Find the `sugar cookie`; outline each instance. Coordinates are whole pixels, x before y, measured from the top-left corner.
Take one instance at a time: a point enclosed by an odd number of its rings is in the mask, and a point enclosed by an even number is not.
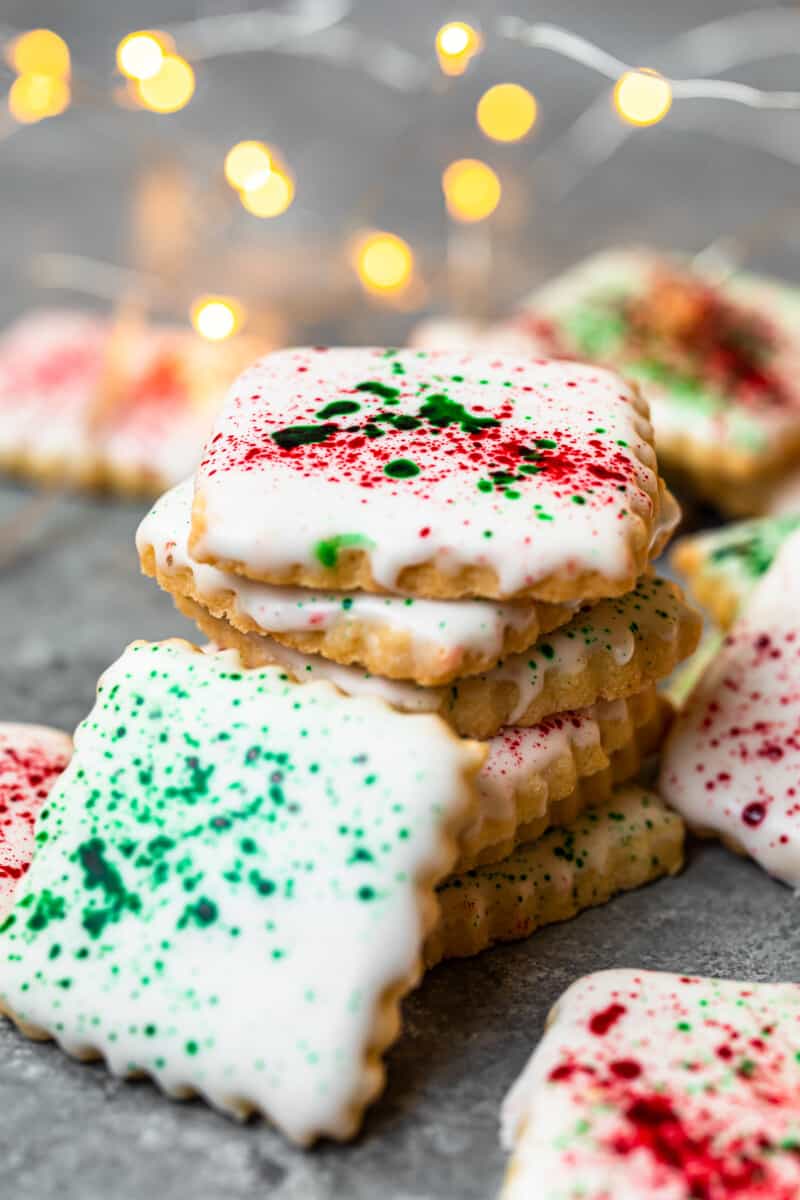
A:
[[[665,798],[698,833],[715,834],[734,849],[752,856],[764,869],[791,886],[800,887],[800,531],[786,540],[774,563],[703,676],[675,724],[663,756],[660,787]]]
[[[0,723],[0,922],[13,905],[13,898],[20,881],[29,868],[34,850],[34,826],[36,817],[55,781],[68,764],[72,751],[71,739],[60,731],[43,726]]]
[[[32,1036],[52,1036],[73,1056],[102,1056],[115,1074],[146,1073],[175,1098],[197,1093],[236,1117],[261,1111],[300,1144],[323,1135],[348,1139],[358,1130],[363,1110],[384,1086],[383,1053],[400,1033],[399,1000],[420,978],[422,941],[438,919],[433,887],[453,867],[458,837],[474,812],[473,779],[483,759],[483,749],[455,738],[438,719],[401,715],[374,700],[351,700],[325,683],[297,686],[278,670],[245,671],[234,653],[203,654],[184,642],[134,643],[102,677],[95,708],[76,732],[74,758],[38,817],[35,859],[0,930],[0,1006]]]
[[[189,480],[163,495],[142,522],[136,536],[142,569],[170,593],[186,596],[243,633],[262,633],[292,648],[346,664],[357,663],[373,674],[435,686],[490,668],[503,656],[528,648],[539,636],[568,621],[575,607],[537,602],[509,604],[471,599],[446,601],[358,592],[316,591],[258,583],[194,560],[188,548],[193,485]]]
[[[577,980],[559,999],[550,1016],[547,1032],[502,1105],[502,1137],[512,1156],[501,1200],[639,1200],[726,1200],[734,1196],[749,1200],[790,1200],[800,1194],[800,1062],[800,986],[793,983],[767,984],[626,969],[602,971]]]
[[[506,860],[451,877],[439,889],[441,920],[426,944],[425,955],[429,967],[444,958],[474,955],[496,942],[525,938],[542,926],[571,918],[583,909],[604,903],[617,892],[632,889],[680,869],[683,859],[684,824],[676,814],[668,810],[654,793],[635,787],[622,788],[605,805],[585,813],[566,829],[552,829],[538,840],[516,849]]]
[[[233,387],[197,474],[190,545],[194,558],[266,582],[309,587],[399,592],[436,598],[534,599],[559,603],[625,593],[666,541],[677,519],[677,507],[658,479],[646,404],[616,374],[594,367],[541,360],[370,349],[303,350],[270,354],[244,373]]]

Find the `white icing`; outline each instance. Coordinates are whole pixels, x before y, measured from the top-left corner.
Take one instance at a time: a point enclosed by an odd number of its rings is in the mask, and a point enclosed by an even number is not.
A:
[[[193,549],[200,560],[240,563],[255,578],[299,564],[320,569],[319,545],[346,536],[364,538],[376,582],[392,591],[403,568],[432,560],[445,575],[471,564],[492,568],[499,578],[502,595],[510,596],[557,572],[569,576],[586,569],[616,579],[630,572],[634,524],[658,521],[654,454],[644,438],[650,428],[634,408],[631,391],[616,374],[586,365],[523,359],[400,351],[390,358],[375,350],[291,351],[269,355],[241,376],[231,392],[196,478],[196,496],[204,517]],[[415,417],[424,399],[442,389],[472,415],[512,414],[501,422],[502,433],[516,444],[552,439],[571,466],[566,481],[545,473],[524,476],[516,499],[477,487],[496,461],[497,430],[453,440],[455,425],[436,433],[416,430],[363,439],[354,464],[341,459],[350,444],[340,440],[336,449],[304,446],[298,452],[279,450],[271,435],[281,429],[315,422],[328,403],[354,397],[361,407],[356,420],[384,411],[381,397],[354,390],[360,382],[373,380],[401,390],[393,414]],[[399,481],[383,476],[383,461],[397,457],[418,460],[420,475]],[[597,456],[614,462],[627,482],[621,493],[619,478],[599,477],[589,467]],[[467,460],[466,454],[489,455],[483,465]],[[375,480],[372,487],[361,486],[365,476]]]
[[[523,604],[512,605],[475,600],[442,601],[354,592],[325,592],[255,583],[235,574],[198,562],[188,549],[193,486],[189,479],[163,496],[139,526],[136,542],[140,554],[152,546],[159,571],[167,575],[189,571],[201,604],[222,592],[232,592],[232,611],[254,623],[266,634],[281,632],[320,632],[357,623],[375,631],[378,636],[385,631],[407,636],[417,648],[411,654],[418,662],[427,663],[434,652],[439,670],[456,669],[468,650],[490,657],[501,654],[507,632],[536,626],[535,606]]]
[[[692,1195],[716,1196],[739,1195],[789,1198],[800,1190],[800,1163],[793,1149],[800,1129],[797,1104],[797,1033],[800,1020],[800,987],[792,983],[767,984],[625,969],[602,971],[577,980],[559,999],[547,1030],[502,1105],[501,1141],[513,1154],[501,1200],[644,1200],[681,1200]],[[674,1119],[661,1125],[662,1137],[647,1139],[646,1106],[657,1115],[656,1104],[668,1105]],[[637,1103],[642,1107],[643,1137],[628,1115]],[[746,1185],[748,1167],[755,1167],[752,1189]]]
[[[800,535],[796,532],[784,543],[774,563],[705,672],[673,729],[663,757],[660,786],[664,797],[696,827],[716,833],[743,848],[769,872],[793,887],[800,885]]]
[[[117,1075],[142,1068],[172,1095],[192,1087],[221,1109],[238,1113],[256,1105],[296,1141],[353,1134],[354,1115],[376,1091],[376,1065],[367,1063],[386,989],[415,978],[424,930],[419,881],[441,878],[454,858],[446,832],[456,835],[469,817],[465,775],[477,762],[476,745],[456,740],[437,719],[404,716],[375,701],[346,698],[325,682],[298,687],[274,668],[243,672],[236,653],[199,654],[185,643],[133,644],[103,677],[96,707],[75,734],[75,758],[49,800],[48,834],[19,893],[13,922],[0,936],[0,998],[21,1020],[49,1030],[70,1054],[97,1048]],[[54,925],[31,926],[26,896],[36,904],[46,891],[64,906]],[[126,892],[98,883],[90,871],[101,857]],[[95,936],[87,914],[102,922]]]

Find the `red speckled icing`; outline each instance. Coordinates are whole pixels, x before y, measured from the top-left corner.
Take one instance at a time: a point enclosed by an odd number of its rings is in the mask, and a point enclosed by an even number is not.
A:
[[[795,1200],[800,1193],[800,985],[762,984],[629,970],[613,970],[587,976],[573,984],[557,1003],[555,1019],[503,1105],[503,1139],[514,1152],[502,1200],[784,1200]]]
[[[71,738],[57,730],[36,726],[0,724],[0,920],[10,910],[18,883],[28,870],[34,852],[34,827],[37,816],[53,784],[66,766],[71,756]]]
[[[404,567],[432,560],[446,573],[474,563],[494,568],[506,596],[558,571],[570,575],[588,569],[618,578],[630,571],[633,529],[643,519],[658,525],[662,514],[654,511],[654,454],[645,440],[650,426],[637,414],[630,390],[617,375],[599,368],[540,360],[411,351],[305,349],[271,354],[243,374],[234,386],[197,476],[196,496],[202,499],[205,526],[192,547],[200,561],[239,561],[256,577],[299,564],[334,568],[341,548],[357,547],[368,551],[376,581],[391,590]]]
[[[773,875],[795,887],[800,886],[800,533],[786,540],[776,560],[690,698],[669,739],[662,764],[661,789],[664,798],[695,826],[715,833],[741,847]]]

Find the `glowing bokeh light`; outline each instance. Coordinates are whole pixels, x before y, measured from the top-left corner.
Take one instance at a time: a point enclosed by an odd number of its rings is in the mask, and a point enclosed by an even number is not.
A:
[[[465,72],[471,60],[481,49],[482,41],[480,34],[474,27],[463,21],[453,21],[445,24],[438,30],[435,40],[435,48],[441,70],[447,75],[458,76]]]
[[[293,201],[295,193],[294,181],[289,173],[283,168],[274,164],[270,174],[261,186],[248,190],[242,190],[240,194],[241,202],[247,211],[260,218],[271,218],[279,216],[289,208]]]
[[[224,169],[227,181],[236,190],[252,191],[265,185],[272,171],[272,157],[267,147],[262,142],[250,140],[239,142],[231,148],[225,158]]]
[[[166,50],[171,49],[171,42],[165,35],[155,31],[134,31],[121,40],[116,50],[116,60],[119,71],[127,78],[140,81],[154,78],[162,68]]]
[[[9,63],[19,75],[33,75],[54,76],[58,78],[67,78],[70,73],[70,53],[67,42],[52,30],[41,28],[31,30],[20,35],[12,42],[9,52]]]
[[[8,107],[12,116],[21,123],[31,124],[46,118],[56,116],[65,111],[70,104],[70,87],[67,80],[53,75],[31,74],[22,74],[13,82],[8,94]]]
[[[193,327],[200,336],[210,341],[221,341],[231,336],[240,328],[244,318],[243,308],[237,301],[229,297],[208,295],[199,297],[192,305],[190,314]]]
[[[616,83],[614,90],[614,105],[621,118],[628,123],[637,126],[648,126],[658,123],[666,116],[672,106],[672,89],[669,81],[657,72],[646,68],[626,71]]]
[[[442,186],[448,211],[454,219],[464,222],[475,222],[485,219],[493,213],[500,202],[502,191],[500,179],[492,168],[482,161],[474,159],[461,159],[453,162],[443,171]]]
[[[410,282],[414,269],[414,255],[407,242],[395,234],[384,231],[374,231],[360,238],[355,247],[354,265],[362,286],[369,292],[380,294],[400,293]]]
[[[188,104],[194,93],[196,84],[194,70],[186,60],[176,54],[165,54],[158,72],[150,78],[136,80],[136,94],[143,106],[155,112],[166,114],[177,112]]]
[[[503,83],[490,88],[481,96],[476,109],[476,119],[479,127],[487,137],[500,142],[512,142],[524,138],[533,127],[537,116],[537,101],[530,91],[519,85],[511,83]]]

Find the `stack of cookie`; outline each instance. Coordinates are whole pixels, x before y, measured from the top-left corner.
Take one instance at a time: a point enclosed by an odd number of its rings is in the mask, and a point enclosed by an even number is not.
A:
[[[659,477],[646,405],[614,372],[572,363],[412,351],[315,350],[283,351],[261,360],[236,381],[195,478],[165,494],[145,519],[136,535],[141,564],[218,647],[236,650],[247,667],[277,664],[296,681],[328,680],[347,694],[376,696],[402,712],[439,714],[458,734],[488,743],[486,760],[478,776],[479,808],[460,840],[456,885],[471,872],[463,903],[474,913],[477,890],[496,897],[505,917],[448,940],[429,948],[428,959],[476,950],[494,939],[525,934],[542,920],[571,914],[579,891],[582,907],[676,867],[681,855],[676,822],[649,820],[647,796],[628,795],[624,813],[607,809],[614,785],[631,778],[659,743],[668,717],[655,685],[696,647],[700,622],[675,585],[651,573],[650,561],[666,544],[677,518],[677,507]],[[527,865],[555,888],[548,864],[571,864],[559,899],[534,893],[514,912],[505,901]],[[635,843],[634,828],[644,837],[621,875],[613,849]],[[575,871],[585,865],[592,886],[576,888]],[[550,826],[571,827],[570,835],[547,834]]]

